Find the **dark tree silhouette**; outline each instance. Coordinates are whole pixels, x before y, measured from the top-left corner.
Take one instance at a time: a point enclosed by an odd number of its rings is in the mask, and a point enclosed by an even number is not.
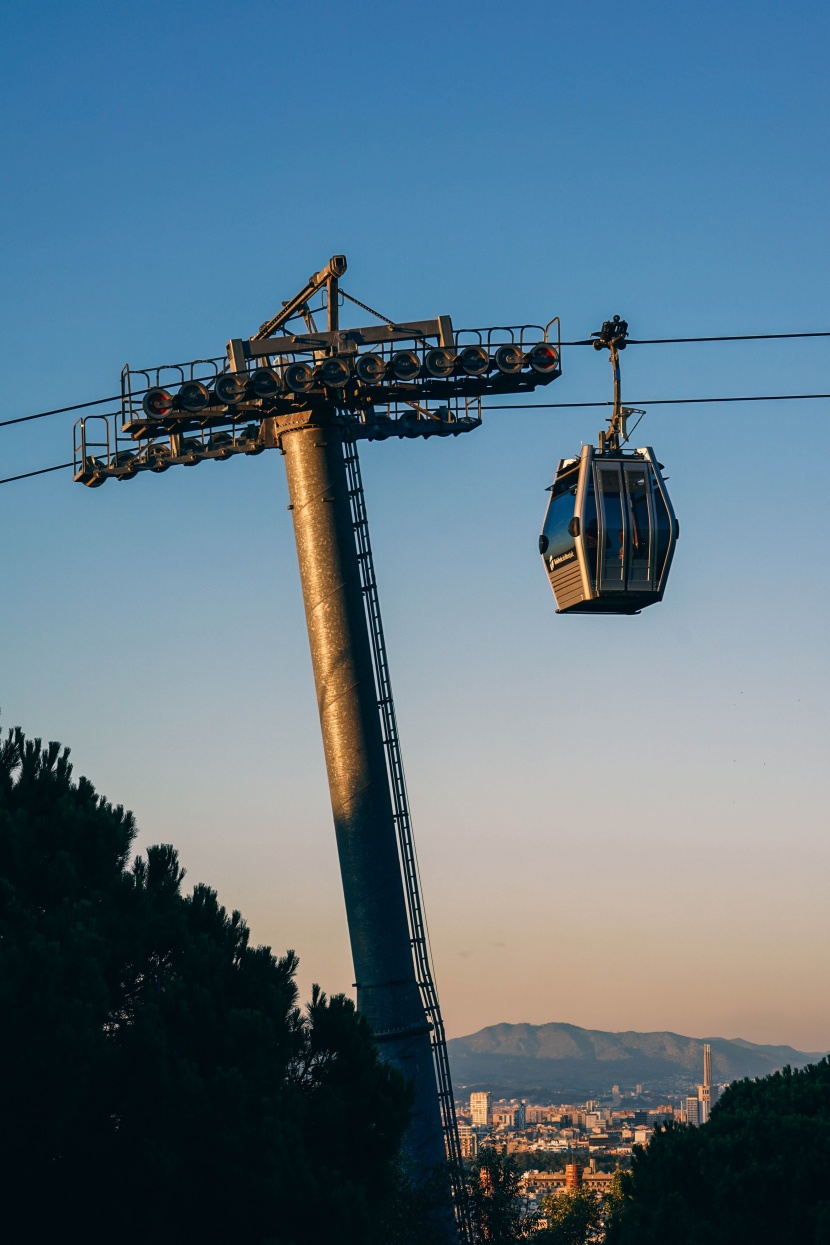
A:
[[[316,988],[305,1014],[297,1008],[294,952],[277,959],[267,947],[252,947],[240,913],[228,913],[206,885],[182,894],[183,873],[173,847],[160,845],[128,864],[135,828],[132,815],[102,799],[84,777],[74,783],[67,751],[13,731],[0,741],[0,1175],[4,1236],[12,1242],[136,1242],[244,1241],[248,1245],[288,1245],[387,1241],[383,1225],[400,1185],[398,1153],[410,1106],[409,1089],[399,1074],[379,1060],[367,1027],[345,996],[327,997]]]
[[[515,1245],[532,1237],[538,1224],[538,1215],[528,1211],[527,1199],[521,1184],[521,1171],[512,1156],[503,1148],[488,1146],[483,1148],[469,1167],[467,1185],[470,1209],[476,1241],[490,1245]]]
[[[826,1245],[830,1237],[830,1062],[827,1058],[795,1072],[788,1068],[764,1078],[733,1083],[713,1109],[710,1121],[700,1128],[668,1124],[655,1132],[646,1148],[635,1147],[632,1171],[625,1181],[623,1201],[612,1216],[607,1233],[607,1245],[699,1245],[781,1245],[794,1241],[801,1245]]]
[[[542,1214],[548,1224],[539,1234],[539,1245],[590,1245],[604,1241],[605,1236],[604,1227],[603,1199],[591,1189],[584,1187],[548,1195],[542,1200]]]

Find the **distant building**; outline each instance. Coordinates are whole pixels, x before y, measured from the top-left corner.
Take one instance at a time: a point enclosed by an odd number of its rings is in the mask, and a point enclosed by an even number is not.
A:
[[[527,1125],[527,1110],[526,1101],[522,1100],[517,1108],[513,1111],[513,1127],[517,1129],[525,1129]]]
[[[558,1118],[553,1108],[535,1106],[526,1108],[526,1120],[527,1124],[537,1124],[549,1122],[555,1118]]]
[[[607,1194],[614,1179],[614,1173],[596,1171],[595,1165],[593,1169],[584,1173],[583,1182],[584,1187],[592,1189],[595,1193],[602,1194]],[[592,1164],[595,1160],[591,1160]]]
[[[712,1068],[711,1047],[710,1043],[703,1043],[703,1082],[696,1087],[696,1094],[687,1096],[681,1103],[680,1110],[681,1121],[697,1126],[703,1125],[708,1121],[712,1107],[719,1096],[718,1088],[712,1086]]]
[[[490,1091],[471,1092],[470,1101],[470,1112],[473,1126],[489,1127],[492,1123],[492,1100]]]
[[[705,1043],[703,1049],[704,1072],[702,1085],[698,1086],[698,1096],[701,1106],[701,1123],[707,1123],[713,1103],[712,1088],[712,1071],[711,1044]]]
[[[473,1126],[459,1125],[458,1128],[461,1152],[462,1158],[473,1158],[477,1157],[479,1149],[479,1137]]]
[[[697,1093],[699,1108],[700,1124],[708,1122],[711,1104],[709,1095],[710,1091],[709,1088],[699,1084],[697,1088]]]
[[[598,1193],[607,1193],[614,1179],[614,1173],[596,1171],[595,1160],[590,1160],[588,1169],[582,1170],[576,1163],[567,1165],[565,1171],[550,1172],[528,1171],[521,1178],[521,1183],[527,1193],[538,1198],[551,1194],[557,1194],[581,1187],[591,1188]]]
[[[565,1187],[568,1191],[579,1189],[582,1184],[582,1171],[580,1167],[577,1163],[567,1163],[565,1166]]]
[[[697,1093],[700,1106],[700,1123],[705,1124],[708,1120],[713,1103],[712,1092],[712,1073],[711,1046],[708,1042],[703,1045],[703,1083],[697,1086]]]

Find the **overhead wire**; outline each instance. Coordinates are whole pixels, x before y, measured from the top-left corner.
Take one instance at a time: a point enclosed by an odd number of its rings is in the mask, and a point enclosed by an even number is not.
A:
[[[726,403],[733,402],[750,402],[830,399],[830,393],[825,394],[790,394],[731,396],[648,400],[631,400],[631,405],[638,407],[643,406]],[[547,403],[525,403],[482,405],[482,411],[528,410],[543,409],[569,409],[613,407],[613,400],[603,401]],[[42,474],[71,467],[75,464],[68,463],[24,473],[0,479],[0,485]]]
[[[656,339],[628,339],[626,345],[681,344],[738,341],[753,341],[818,338],[830,338],[830,330],[810,332],[684,337]],[[0,428],[59,414],[72,412],[113,401],[121,401],[122,394],[118,394],[0,421]],[[590,338],[558,343],[562,346],[593,346],[595,339]],[[344,296],[381,319],[386,320],[382,315],[341,290]],[[133,396],[140,396],[150,390],[133,390]],[[714,400],[770,400],[764,398],[754,399],[710,399]],[[605,405],[601,403],[594,404],[552,404],[557,405]],[[822,395],[787,395],[797,397],[826,396]],[[208,380],[213,378],[209,376],[195,379]]]
[[[627,345],[685,344],[740,341],[755,341],[820,338],[830,338],[830,331],[812,331],[810,332],[730,335],[651,339],[628,339]],[[631,400],[633,405],[646,406],[806,400],[827,400],[830,394],[813,393],[806,394],[744,395],[669,399]],[[0,421],[0,428],[24,423],[43,418],[90,408],[121,400],[122,394],[117,394]],[[487,404],[481,408],[487,411],[527,409],[578,409],[612,407],[612,401]],[[0,485],[71,467],[73,463],[65,463],[0,479]],[[559,343],[563,346],[594,346],[596,338]],[[382,319],[387,319],[353,297],[342,292],[349,300]],[[134,396],[145,394],[148,390],[133,391]]]
[[[49,410],[33,414],[0,421],[0,428],[63,413],[74,411],[111,402],[121,402],[124,396],[121,393],[105,397]],[[130,397],[136,397],[141,396],[155,389],[163,386],[150,386],[146,388],[130,391]],[[187,378],[190,380],[202,382],[215,380],[215,373],[206,376]],[[172,387],[181,382],[170,382]]]
[[[628,338],[625,344],[675,344],[738,341],[763,340],[769,340],[830,337],[830,331],[811,332],[731,335],[687,337],[679,338],[649,339],[636,339]]]
[[[5,484],[11,482],[68,468],[75,465],[71,462],[28,472],[0,479],[0,484]]]
[[[815,393],[813,394],[787,394],[765,395],[730,396],[648,400],[642,399],[626,399],[626,405],[642,406],[744,402],[830,399],[830,394]],[[483,406],[482,410],[545,409],[564,409],[614,407],[613,400],[600,401],[548,403],[525,403],[490,405]]]
[[[653,339],[635,339],[628,336],[625,340],[625,345],[679,344],[742,341],[754,341],[807,338],[821,338],[830,337],[830,331],[816,331],[810,332],[730,335],[684,337]],[[594,346],[598,339],[593,337],[589,338],[557,343],[562,346]]]
[[[122,395],[118,394],[109,397],[97,399],[33,414],[0,421],[0,427],[27,422],[45,417],[87,408],[92,406],[105,404],[109,402],[120,401]]]

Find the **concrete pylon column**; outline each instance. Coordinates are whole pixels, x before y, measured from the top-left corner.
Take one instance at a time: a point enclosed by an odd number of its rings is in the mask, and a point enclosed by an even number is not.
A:
[[[371,650],[352,524],[342,436],[338,426],[307,425],[282,435],[292,512],[356,983],[358,1009],[369,1021],[383,1057],[398,1066],[415,1085],[415,1105],[406,1147],[418,1169],[425,1171],[446,1160],[429,1033],[415,975],[373,671]]]

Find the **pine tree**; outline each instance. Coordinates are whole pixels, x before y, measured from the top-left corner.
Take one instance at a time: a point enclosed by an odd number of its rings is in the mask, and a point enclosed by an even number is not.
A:
[[[400,1074],[380,1061],[366,1025],[345,996],[326,997],[317,987],[305,1013],[297,1007],[296,956],[251,946],[248,928],[238,912],[227,912],[209,886],[182,893],[183,870],[172,846],[158,846],[129,863],[136,825],[131,814],[108,803],[84,777],[74,783],[67,751],[14,731],[0,741],[0,1175],[5,1239],[30,1243],[65,1241],[143,1243],[244,1241],[248,1245],[385,1242],[380,1221],[397,1194],[399,1145],[408,1119],[410,1093]]]

